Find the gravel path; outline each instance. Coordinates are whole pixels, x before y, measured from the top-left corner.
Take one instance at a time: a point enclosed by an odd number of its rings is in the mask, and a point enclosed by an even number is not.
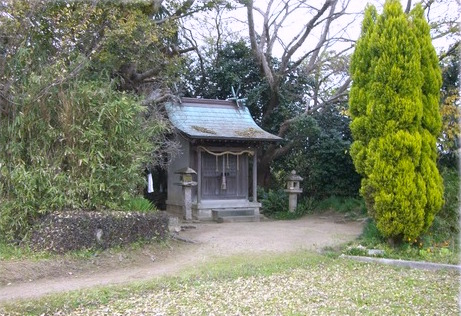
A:
[[[99,267],[97,271],[91,271],[75,268],[66,275],[56,273],[57,277],[47,277],[29,280],[25,279],[0,286],[0,301],[19,299],[35,298],[52,293],[76,290],[103,285],[119,284],[142,280],[146,280],[161,276],[172,275],[186,268],[196,266],[215,258],[235,255],[241,253],[270,252],[283,253],[302,249],[309,250],[319,250],[327,246],[334,246],[354,239],[361,233],[363,226],[361,222],[345,221],[337,216],[327,216],[311,215],[298,220],[288,221],[266,221],[254,223],[234,223],[218,224],[209,222],[193,224],[194,228],[188,229],[179,233],[179,237],[196,242],[175,246],[170,253],[163,257],[157,257],[150,261],[150,255],[140,250],[139,255],[143,256],[143,260],[131,260],[121,268],[115,266]],[[0,271],[3,275],[21,273],[19,264],[9,263],[1,263]],[[62,266],[48,265],[53,269],[65,269],[63,261]],[[36,264],[41,269],[47,269],[44,265]]]

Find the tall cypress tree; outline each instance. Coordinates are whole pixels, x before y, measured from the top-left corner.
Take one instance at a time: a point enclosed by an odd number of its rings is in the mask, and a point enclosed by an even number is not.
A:
[[[361,34],[351,61],[351,73],[353,81],[350,94],[351,129],[354,139],[351,152],[357,171],[363,175],[361,193],[365,199],[369,213],[375,220],[378,228],[383,235],[393,241],[414,239],[430,226],[437,211],[441,208],[443,200],[443,186],[436,164],[436,151],[435,142],[441,126],[438,108],[438,95],[441,84],[441,75],[437,64],[435,52],[430,40],[429,29],[420,6],[416,7],[409,16],[405,14],[398,0],[388,0],[385,4],[383,13],[379,16],[373,6],[367,6]]]
[[[436,214],[441,208],[443,204],[443,181],[438,171],[436,164],[437,153],[436,146],[436,141],[441,131],[442,123],[439,104],[442,81],[442,77],[438,58],[432,43],[430,35],[430,28],[424,17],[424,11],[419,3],[410,14],[411,20],[414,25],[414,30],[420,44],[421,58],[421,69],[423,77],[422,94],[423,111],[421,131],[422,135],[422,140],[421,173],[426,184],[427,202],[425,209],[425,221],[424,225],[425,229],[429,228]]]

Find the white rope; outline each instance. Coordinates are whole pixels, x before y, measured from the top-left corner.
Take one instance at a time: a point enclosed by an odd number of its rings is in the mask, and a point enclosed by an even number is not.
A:
[[[226,190],[227,188],[227,184],[225,168],[225,161],[223,156],[222,169],[222,179],[221,188],[222,190]]]
[[[255,155],[254,154],[254,151],[248,150],[244,150],[237,152],[229,151],[219,152],[215,152],[211,151],[206,148],[202,146],[199,146],[198,148],[203,150],[208,153],[217,157],[219,156],[228,155],[241,156],[239,155],[247,154],[251,156]]]
[[[246,154],[252,156],[254,155],[254,151],[248,150],[244,150],[237,152],[230,151],[218,152],[213,152],[202,146],[198,146],[198,149],[204,150],[206,152],[216,157],[216,172],[220,171],[219,170],[218,168],[219,162],[218,157],[221,156],[227,155],[227,167],[229,170],[229,154],[232,155],[236,156],[237,160],[236,162],[237,164],[237,171],[239,171],[239,156]],[[225,157],[223,157],[223,171],[224,169],[224,161]]]

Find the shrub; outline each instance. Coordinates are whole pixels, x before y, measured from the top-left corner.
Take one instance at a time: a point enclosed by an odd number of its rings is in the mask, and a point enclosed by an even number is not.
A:
[[[299,216],[302,216],[306,214],[310,214],[314,212],[315,208],[316,202],[313,198],[307,197],[300,197],[302,198],[298,199],[298,205],[295,211],[295,213],[299,214]]]
[[[156,212],[157,210],[154,204],[153,204],[148,200],[142,197],[134,197],[125,201],[123,206],[122,207],[123,209],[127,211],[138,212]]]
[[[316,203],[315,208],[320,211],[325,211],[332,210],[341,213],[350,213],[352,212],[358,214],[366,214],[366,208],[363,199],[350,197],[344,197],[332,196],[327,198]]]
[[[141,240],[164,239],[168,236],[168,217],[162,213],[117,212],[61,211],[63,212],[53,212],[43,217],[32,229],[28,242],[33,250],[47,251],[61,253],[74,250],[86,249],[107,248],[130,243]]]
[[[293,212],[291,212],[287,209],[276,212],[271,214],[270,217],[275,219],[284,220],[290,220],[300,218],[307,214],[312,212],[313,211],[312,204],[313,199],[304,199],[306,200],[301,200],[298,204],[296,208]]]
[[[361,238],[364,242],[364,244],[368,246],[368,245],[373,246],[381,243],[385,240],[376,226],[376,224],[373,219],[369,219],[366,224],[364,228],[362,233]]]
[[[270,216],[276,213],[283,212],[288,212],[288,195],[283,189],[279,189],[275,190],[269,189],[267,192],[260,188],[259,192],[260,200],[262,204],[262,211],[265,215]]]
[[[290,212],[288,208],[289,204],[288,199],[288,194],[282,189],[265,191],[261,188],[258,192],[258,195],[262,204],[263,213],[267,216],[276,219],[294,219],[299,218],[309,213],[312,213],[314,208],[314,200],[311,198],[304,198],[298,197],[298,203],[297,207],[294,212]]]
[[[460,220],[459,208],[460,204],[460,185],[459,172],[455,169],[442,169],[442,174],[445,188],[444,197],[444,201],[445,203],[440,212],[436,215],[432,226],[428,232],[432,235],[436,242],[449,241],[453,243],[458,243],[458,238],[460,230],[459,224]]]
[[[157,137],[167,130],[165,123],[159,120],[146,119],[146,109],[140,105],[138,98],[134,95],[117,91],[115,85],[107,82],[108,78],[102,77],[96,80],[84,80],[76,79],[57,89],[51,89],[46,98],[37,103],[30,100],[23,100],[18,111],[27,112],[29,115],[20,115],[10,124],[0,123],[0,201],[2,210],[0,214],[0,238],[9,241],[23,238],[31,223],[37,218],[49,212],[64,209],[87,209],[92,210],[105,208],[118,210],[129,197],[137,193],[138,188],[145,183],[141,175],[144,165],[152,161],[151,155],[160,145],[156,143]],[[47,119],[43,118],[46,113]]]

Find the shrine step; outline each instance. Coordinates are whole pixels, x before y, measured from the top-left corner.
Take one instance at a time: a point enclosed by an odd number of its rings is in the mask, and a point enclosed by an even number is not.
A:
[[[232,216],[218,217],[216,221],[216,222],[221,223],[243,222],[258,222],[260,221],[259,216],[250,215],[248,216]]]
[[[255,222],[260,221],[260,215],[256,213],[254,209],[222,209],[220,210],[212,210],[212,216],[213,220],[219,223],[228,222]]]

